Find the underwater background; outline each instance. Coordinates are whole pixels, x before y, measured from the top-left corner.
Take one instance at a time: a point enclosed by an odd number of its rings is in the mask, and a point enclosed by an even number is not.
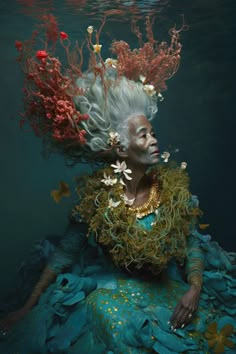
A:
[[[0,215],[1,225],[0,268],[1,286],[0,295],[5,294],[12,285],[17,270],[35,241],[51,234],[61,234],[67,223],[67,215],[76,197],[73,192],[75,188],[75,176],[90,170],[87,165],[77,165],[72,168],[66,167],[62,156],[51,156],[48,160],[43,157],[41,141],[31,133],[20,129],[19,124],[22,101],[23,76],[16,60],[15,40],[24,40],[29,38],[40,14],[50,13],[57,17],[60,31],[68,33],[72,41],[81,40],[90,24],[98,28],[105,13],[110,14],[102,33],[100,41],[108,57],[110,43],[114,39],[124,39],[135,47],[136,40],[130,29],[130,19],[136,17],[142,30],[145,16],[149,14],[155,16],[154,33],[158,40],[168,40],[168,30],[175,25],[181,27],[183,14],[189,30],[181,34],[183,47],[181,64],[178,72],[173,79],[167,82],[168,90],[163,93],[165,100],[159,104],[159,111],[153,124],[157,133],[161,151],[169,150],[177,161],[186,161],[191,181],[191,192],[199,196],[201,209],[205,212],[200,222],[211,225],[203,233],[208,233],[228,251],[236,251],[235,218],[235,151],[236,139],[235,106],[236,20],[236,4],[234,0],[192,0],[134,1],[38,0],[9,0],[0,2],[0,28],[1,48],[0,61],[2,70],[0,93],[1,105],[0,134],[1,154],[0,168],[1,188],[1,210]],[[62,199],[57,205],[50,195],[52,190],[57,189],[60,181],[68,183],[72,192],[71,197]]]

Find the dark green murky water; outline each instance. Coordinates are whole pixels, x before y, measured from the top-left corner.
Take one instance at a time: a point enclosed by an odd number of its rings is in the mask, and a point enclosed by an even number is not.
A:
[[[167,39],[168,29],[174,24],[181,25],[183,13],[190,27],[189,31],[182,33],[183,49],[181,67],[173,79],[169,81],[165,99],[160,105],[158,116],[154,124],[160,143],[161,151],[170,147],[180,149],[175,158],[179,161],[187,161],[191,182],[191,191],[199,196],[204,215],[202,222],[210,224],[209,233],[229,251],[236,250],[236,241],[234,229],[235,213],[235,127],[235,93],[236,31],[235,27],[236,3],[232,0],[201,0],[189,1],[185,0],[143,1],[83,1],[63,0],[57,1],[23,0],[1,1],[0,7],[1,69],[1,118],[0,123],[1,167],[1,245],[0,252],[2,291],[10,286],[13,275],[34,241],[52,233],[61,233],[67,222],[66,215],[74,198],[64,200],[57,206],[50,197],[50,191],[55,188],[60,180],[65,180],[74,189],[74,176],[87,169],[86,165],[67,169],[62,158],[55,156],[46,161],[41,155],[41,143],[29,132],[25,133],[19,129],[18,122],[22,94],[23,78],[16,61],[15,40],[29,38],[38,13],[53,13],[58,19],[61,31],[65,31],[75,40],[80,38],[88,25],[98,25],[106,11],[116,10],[105,26],[101,40],[105,49],[113,38],[122,39],[135,44],[135,39],[129,30],[130,17],[138,17],[141,28],[146,14],[155,14],[155,34],[160,40]]]

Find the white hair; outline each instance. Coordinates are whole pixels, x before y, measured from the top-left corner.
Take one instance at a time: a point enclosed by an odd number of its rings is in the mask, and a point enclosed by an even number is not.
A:
[[[129,143],[128,134],[128,120],[137,115],[144,115],[149,120],[153,119],[157,111],[157,100],[155,96],[148,95],[143,89],[143,84],[129,80],[125,77],[117,78],[116,70],[110,68],[107,72],[103,81],[100,76],[95,79],[93,74],[89,73],[82,78],[77,79],[77,85],[85,90],[84,96],[76,96],[74,99],[77,109],[83,114],[88,114],[90,118],[82,123],[87,133],[86,136],[87,141],[86,146],[91,152],[104,152],[110,149],[108,142],[110,132],[117,132],[120,136],[120,144],[124,147],[128,147]]]

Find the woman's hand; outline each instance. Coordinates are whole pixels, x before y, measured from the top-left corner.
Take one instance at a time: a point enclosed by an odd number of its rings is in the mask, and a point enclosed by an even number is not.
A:
[[[9,313],[5,318],[1,319],[0,320],[0,335],[2,336],[6,336],[8,332],[14,324],[21,320],[28,312],[30,310],[25,307],[22,307],[22,308],[16,311]]]
[[[171,324],[171,329],[175,329],[180,327],[184,327],[190,322],[192,318],[194,313],[197,311],[199,302],[200,294],[200,288],[194,285],[191,285],[190,289],[185,293],[177,305],[172,316],[170,320]]]

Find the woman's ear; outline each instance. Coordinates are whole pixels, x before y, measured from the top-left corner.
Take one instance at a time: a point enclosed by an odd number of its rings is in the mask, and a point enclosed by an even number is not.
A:
[[[116,154],[120,157],[124,158],[128,157],[128,154],[126,149],[121,146],[118,146],[116,149]]]

